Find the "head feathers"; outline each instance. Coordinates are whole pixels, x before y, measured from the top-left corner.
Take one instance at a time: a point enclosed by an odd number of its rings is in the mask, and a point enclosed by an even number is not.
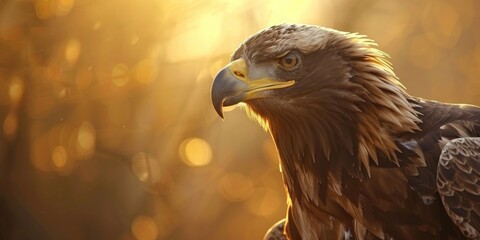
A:
[[[392,135],[415,131],[419,121],[417,113],[409,102],[409,97],[395,75],[385,53],[375,48],[376,43],[362,35],[338,31],[328,28],[306,25],[283,24],[271,27],[255,34],[246,40],[235,52],[233,59],[243,58],[253,64],[281,56],[290,51],[297,51],[303,54],[304,66],[297,72],[297,85],[280,93],[278,98],[255,100],[247,103],[251,112],[266,126],[270,128],[276,141],[296,141],[289,143],[280,143],[286,147],[300,144],[306,148],[289,150],[298,153],[280,157],[287,161],[299,161],[297,156],[310,155],[313,162],[331,160],[333,152],[344,149],[360,162],[353,163],[354,167],[348,171],[357,177],[364,174],[370,175],[370,161],[378,165],[377,154],[382,154],[398,165],[396,154],[398,150]],[[347,163],[346,168],[352,168],[352,163]]]

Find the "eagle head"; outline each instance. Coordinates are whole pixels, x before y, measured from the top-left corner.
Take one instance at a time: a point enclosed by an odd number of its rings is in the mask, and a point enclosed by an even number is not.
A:
[[[213,82],[212,91],[212,101],[218,114],[223,117],[222,107],[236,104],[240,102],[245,102],[264,118],[268,118],[268,114],[278,115],[285,111],[281,108],[296,107],[303,109],[302,103],[310,101],[304,98],[312,94],[317,95],[316,90],[322,88],[322,85],[328,85],[328,81],[333,80],[338,76],[346,78],[348,67],[339,57],[332,54],[327,56],[321,51],[332,37],[337,32],[331,29],[322,28],[304,25],[290,25],[284,24],[270,27],[253,35],[242,43],[232,56],[231,63],[221,70]],[[333,65],[341,62],[344,66]],[[337,59],[327,59],[326,57],[332,57]]]
[[[251,36],[242,43],[234,53],[229,64],[219,71],[212,84],[211,94],[214,107],[218,114],[223,118],[223,107],[243,102],[247,107],[247,111],[272,133],[282,158],[290,158],[294,156],[282,156],[282,149],[300,145],[297,149],[288,149],[284,152],[296,152],[298,156],[312,154],[313,162],[318,158],[330,158],[333,151],[344,150],[362,160],[364,167],[368,172],[369,158],[376,159],[377,149],[389,156],[395,155],[396,147],[389,135],[417,130],[417,113],[408,101],[409,97],[395,75],[385,53],[375,48],[376,44],[364,36],[311,25],[282,24],[270,27]]]

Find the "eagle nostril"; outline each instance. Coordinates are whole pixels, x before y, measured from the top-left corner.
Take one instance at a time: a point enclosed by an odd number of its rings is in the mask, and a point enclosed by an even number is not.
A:
[[[234,74],[239,77],[241,78],[245,78],[245,75],[242,73],[238,71],[234,71]]]

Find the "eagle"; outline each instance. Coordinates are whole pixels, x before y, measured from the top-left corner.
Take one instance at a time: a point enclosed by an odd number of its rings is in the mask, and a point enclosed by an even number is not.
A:
[[[233,53],[230,63],[218,72],[212,83],[211,96],[214,109],[223,119],[223,107],[244,103],[247,114],[270,132],[278,152],[280,168],[287,195],[286,218],[273,226],[265,239],[317,240],[327,239],[480,239],[480,108],[472,105],[442,103],[409,95],[395,74],[387,54],[378,49],[376,43],[363,35],[313,25],[279,24],[262,30],[247,38]]]

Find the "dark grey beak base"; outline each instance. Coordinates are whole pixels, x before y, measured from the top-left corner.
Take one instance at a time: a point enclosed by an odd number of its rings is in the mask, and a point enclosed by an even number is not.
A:
[[[244,91],[248,87],[246,83],[236,78],[232,73],[228,66],[219,71],[212,84],[211,93],[211,97],[214,108],[218,115],[223,119],[223,106],[231,106],[236,104],[242,101],[245,95]]]

